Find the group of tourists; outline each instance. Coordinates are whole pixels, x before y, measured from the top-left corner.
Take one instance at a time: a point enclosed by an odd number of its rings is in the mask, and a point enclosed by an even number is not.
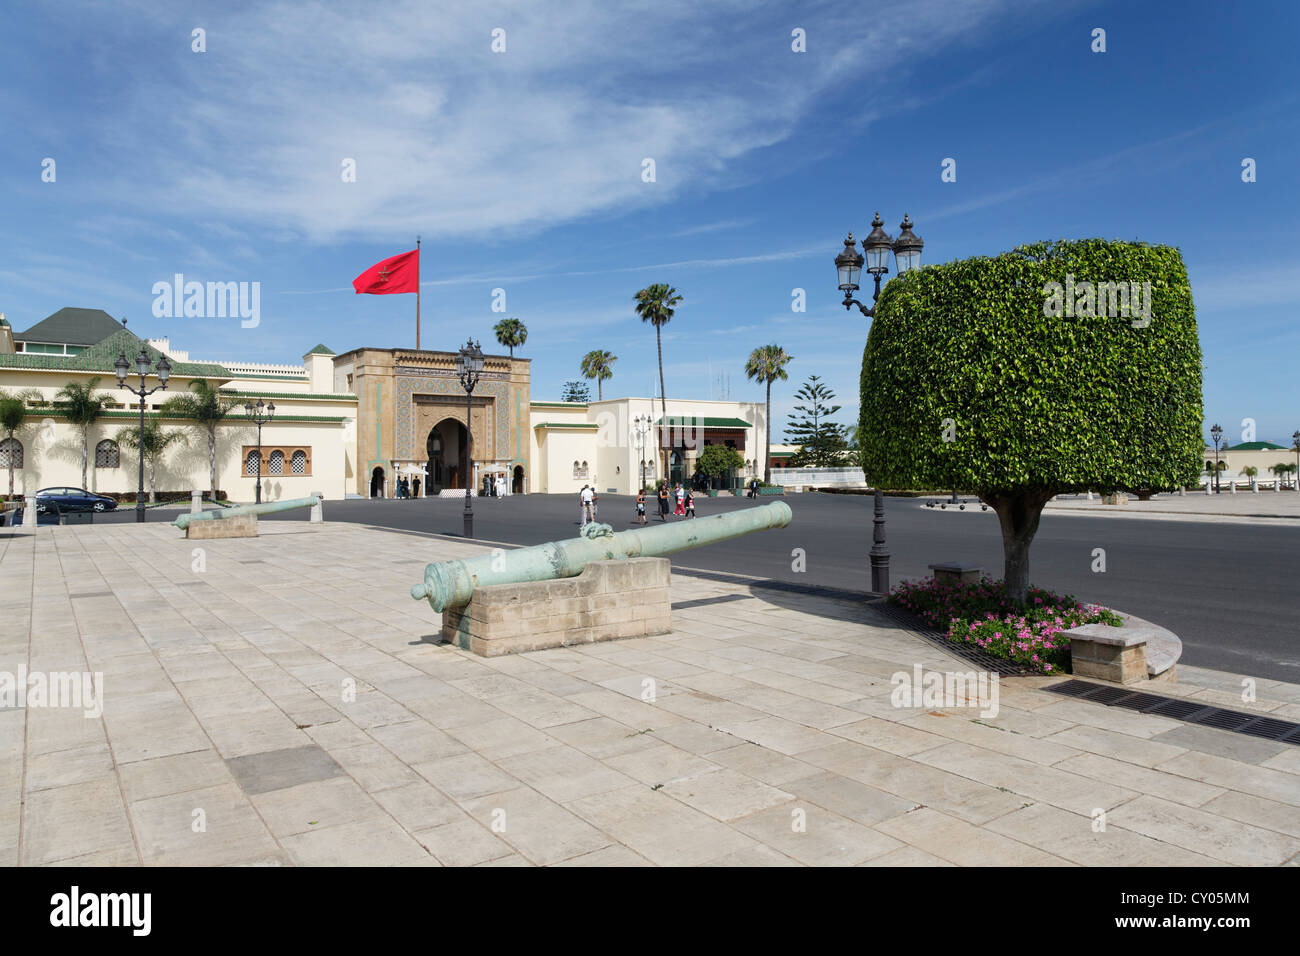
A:
[[[588,524],[596,520],[598,505],[598,494],[593,486],[585,484],[580,493],[580,525],[584,527]]]
[[[404,477],[400,477],[397,482],[395,492],[395,496],[400,499],[415,498],[420,498],[420,480],[418,477],[414,479],[413,488],[411,481]]]
[[[505,497],[508,493],[507,484],[507,480],[504,474],[484,474],[482,481],[482,487],[480,493],[482,497]]]
[[[658,511],[661,521],[666,521],[669,513],[670,504],[673,504],[673,516],[692,518],[696,517],[694,491],[678,482],[671,492],[666,482],[660,484],[657,491]],[[646,508],[647,488],[642,487],[638,493],[636,503],[636,515],[639,525],[647,524]]]

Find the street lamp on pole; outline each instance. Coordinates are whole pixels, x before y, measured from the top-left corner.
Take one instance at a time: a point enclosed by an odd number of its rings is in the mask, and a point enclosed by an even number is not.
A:
[[[1222,438],[1223,430],[1217,423],[1211,428],[1211,434],[1215,448],[1215,469],[1214,482],[1215,494],[1220,493],[1219,476],[1220,471],[1219,452],[1219,444]]]
[[[863,241],[863,254],[858,254],[852,232],[844,241],[844,248],[835,260],[840,290],[844,292],[843,304],[846,310],[855,305],[866,318],[874,318],[875,306],[880,294],[882,278],[888,271],[889,253],[893,252],[899,275],[919,268],[924,241],[913,233],[913,224],[906,213],[900,225],[900,232],[896,240],[883,231],[883,219],[877,210],[872,222],[872,230]],[[885,593],[889,591],[890,554],[885,545],[885,522],[883,490],[878,483],[874,491],[873,544],[870,552],[872,592]],[[854,298],[853,294],[859,290],[859,278],[864,265],[874,281],[873,301],[869,307]]]
[[[471,419],[472,393],[480,377],[484,362],[483,354],[477,341],[469,339],[466,344],[459,352],[457,359],[457,372],[461,385],[465,389],[467,398],[466,429],[466,452],[464,536],[473,539],[473,515],[472,506],[473,484]]]
[[[1297,460],[1294,485],[1296,490],[1300,493],[1300,430],[1293,433],[1293,448],[1297,454]]]
[[[136,522],[145,523],[144,476],[144,458],[146,453],[145,426],[145,398],[159,390],[166,390],[171,370],[171,366],[165,354],[160,354],[155,368],[143,345],[135,359],[136,371],[140,379],[140,385],[137,389],[127,385],[126,381],[131,373],[130,363],[123,350],[115,363],[115,371],[119,386],[126,389],[139,397],[139,434],[138,438],[139,464],[138,487],[136,509]],[[145,387],[146,376],[155,374],[160,384],[151,389]]]
[[[262,426],[272,420],[275,412],[275,406],[273,402],[266,405],[260,397],[256,403],[245,403],[244,408],[246,415],[250,421],[257,425],[257,452],[255,502],[261,504],[261,480],[263,469],[262,440]]]

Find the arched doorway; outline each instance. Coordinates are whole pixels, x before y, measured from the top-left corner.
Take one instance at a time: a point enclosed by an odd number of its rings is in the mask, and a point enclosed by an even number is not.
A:
[[[524,469],[522,465],[516,465],[513,471],[512,493],[517,494],[524,494]]]
[[[386,497],[386,480],[384,468],[378,466],[373,469],[370,486],[370,498]]]
[[[455,419],[447,418],[437,423],[430,431],[426,439],[426,450],[428,455],[427,494],[435,495],[444,488],[461,488],[465,486],[464,477],[467,471],[467,443],[465,426]]]

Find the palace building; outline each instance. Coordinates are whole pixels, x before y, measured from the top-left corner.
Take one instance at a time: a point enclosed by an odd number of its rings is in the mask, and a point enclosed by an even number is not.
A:
[[[360,346],[338,355],[321,343],[304,354],[302,365],[195,359],[165,338],[142,339],[102,310],[64,308],[19,334],[0,316],[0,391],[26,396],[28,418],[12,437],[0,435],[0,483],[13,463],[15,494],[30,494],[44,487],[81,487],[81,429],[67,420],[57,393],[66,383],[98,381],[96,390],[108,400],[105,411],[88,430],[87,490],[126,496],[136,491],[135,454],[118,440],[123,428],[138,427],[139,398],[117,385],[113,362],[123,353],[132,363],[142,349],[154,363],[164,353],[172,364],[171,382],[145,400],[145,414],[159,417],[164,429],[182,428],[188,441],[168,449],[157,469],[156,490],[170,493],[210,487],[207,434],[164,411],[164,401],[205,379],[234,409],[217,427],[217,487],[233,500],[250,501],[260,480],[263,500],[300,497],[319,490],[328,498],[398,496],[400,487],[412,497],[463,496],[467,485],[480,494],[489,476],[507,493],[575,493],[588,483],[603,493],[633,494],[643,482],[690,480],[698,453],[710,443],[734,447],[745,463],[733,477],[740,480],[762,474],[766,425],[762,403],[668,400],[628,398],[582,403],[531,400],[530,359],[486,354],[481,375],[469,403],[456,371],[457,352]],[[259,460],[256,429],[242,406],[260,400],[275,405],[275,415],[262,428]]]

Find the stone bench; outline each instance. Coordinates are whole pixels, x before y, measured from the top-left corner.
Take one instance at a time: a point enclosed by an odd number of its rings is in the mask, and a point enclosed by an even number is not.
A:
[[[1150,681],[1176,681],[1176,663],[1182,652],[1182,641],[1169,630],[1134,616],[1120,613],[1125,625],[1117,628],[1106,624],[1089,624],[1062,632],[1070,641],[1072,670],[1076,677],[1088,677],[1123,684],[1132,684]]]
[[[949,562],[929,565],[936,583],[958,584],[962,585],[973,584],[978,584],[981,578],[982,567],[977,565],[955,562]]]
[[[544,581],[477,587],[468,605],[443,611],[442,640],[485,657],[609,640],[663,634],[671,631],[670,561],[664,557],[590,562],[578,576]]]

